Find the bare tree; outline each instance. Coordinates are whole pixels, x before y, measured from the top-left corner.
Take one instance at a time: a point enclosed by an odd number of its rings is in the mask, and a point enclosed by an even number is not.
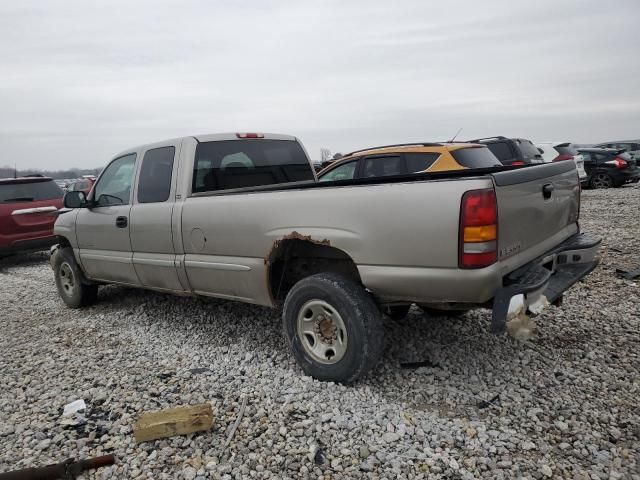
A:
[[[324,163],[328,161],[331,157],[331,152],[329,149],[325,148],[321,148],[320,150],[321,154],[321,162]]]

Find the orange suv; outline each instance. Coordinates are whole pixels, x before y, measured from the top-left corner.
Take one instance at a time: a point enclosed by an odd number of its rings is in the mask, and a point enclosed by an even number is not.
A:
[[[421,172],[438,172],[467,169],[486,168],[501,166],[500,162],[486,146],[468,143],[446,143],[418,143],[391,145],[372,148],[351,152],[322,170],[318,174],[319,181],[333,181],[399,175]]]

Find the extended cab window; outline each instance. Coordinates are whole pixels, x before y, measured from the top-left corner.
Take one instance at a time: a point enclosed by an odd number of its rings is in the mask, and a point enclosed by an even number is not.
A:
[[[223,190],[310,180],[314,179],[313,170],[299,142],[286,140],[252,139],[250,140],[232,140],[203,142],[199,143],[196,149],[192,186],[193,193]]]
[[[353,160],[355,161],[348,162],[336,167],[319,178],[320,182],[343,180],[353,179],[357,163],[357,160]]]
[[[94,196],[97,206],[122,205],[128,205],[130,198],[130,194],[135,166],[136,154],[129,154],[115,160],[108,165],[94,188]]]
[[[381,157],[369,157],[364,159],[362,174],[363,178],[399,175],[406,173],[403,167],[403,163],[400,156],[385,156]]]
[[[139,203],[144,203],[165,202],[169,197],[171,187],[171,183],[175,150],[176,149],[172,146],[153,149],[146,152],[144,156],[139,176],[137,197]]]
[[[464,148],[452,151],[451,153],[455,160],[463,167],[472,169],[481,168],[487,168],[501,165],[500,161],[499,161],[489,148],[481,147],[472,147],[468,148]]]
[[[405,154],[405,158],[407,165],[407,171],[410,173],[420,172],[426,170],[432,166],[435,161],[439,158],[440,154],[438,153],[419,153],[409,152]]]

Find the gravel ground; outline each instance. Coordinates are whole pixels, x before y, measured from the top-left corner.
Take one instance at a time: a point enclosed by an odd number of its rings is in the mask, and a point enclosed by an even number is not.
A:
[[[265,308],[214,300],[181,298],[117,287],[102,288],[98,305],[82,310],[68,310],[59,299],[44,253],[0,262],[0,471],[114,452],[118,465],[88,474],[86,478],[479,478],[640,478],[640,388],[639,329],[640,283],[616,278],[615,268],[640,268],[640,187],[583,193],[582,229],[603,236],[602,263],[588,279],[567,292],[563,308],[550,308],[538,318],[539,337],[527,343],[488,334],[489,311],[479,310],[457,319],[427,318],[414,309],[407,320],[387,323],[387,347],[383,363],[365,380],[352,387],[323,383],[304,376],[289,354],[281,334],[280,313]],[[208,432],[135,445],[131,429],[140,412],[209,401],[216,415],[215,426]],[[64,405],[76,399],[85,399],[89,408],[69,420],[60,416]],[[225,450],[224,442],[245,398],[248,405],[233,439]],[[426,362],[419,369],[401,368],[404,362]]]

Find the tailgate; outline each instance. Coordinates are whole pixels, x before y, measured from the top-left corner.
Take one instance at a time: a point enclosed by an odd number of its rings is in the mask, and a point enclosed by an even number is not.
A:
[[[34,237],[53,235],[53,226],[57,217],[57,212],[61,202],[57,199],[53,200],[45,200],[18,204],[6,203],[0,205],[0,214],[4,219],[0,233],[12,237],[21,238],[22,235],[29,235]]]
[[[496,192],[498,215],[498,252],[500,262],[512,258],[508,262],[510,268],[519,266],[533,259],[578,231],[577,222],[579,210],[580,194],[579,180],[574,162],[564,161],[520,168],[492,174]]]

